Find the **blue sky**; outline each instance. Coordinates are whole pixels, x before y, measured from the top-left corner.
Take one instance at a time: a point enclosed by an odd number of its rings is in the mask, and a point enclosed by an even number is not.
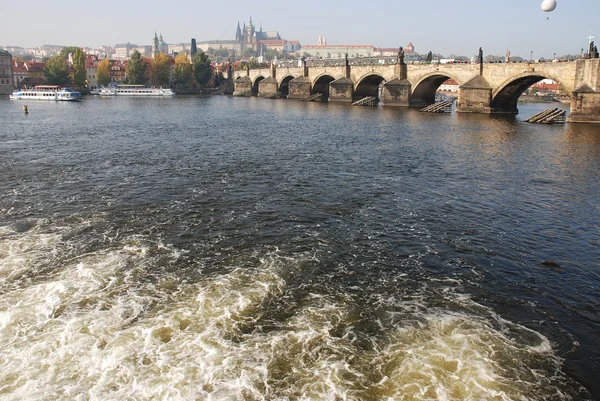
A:
[[[52,2],[45,0],[31,0],[27,2],[10,1],[2,6],[3,21],[0,25],[0,45],[37,46],[45,44],[52,44],[94,47],[129,42],[141,45],[150,43],[156,29],[168,43],[189,42],[193,36],[199,41],[217,39],[233,39],[238,20],[242,25],[251,16],[257,27],[262,23],[264,30],[277,30],[287,40],[299,40],[303,45],[316,44],[319,35],[325,35],[329,44],[361,44],[385,47],[398,47],[413,42],[416,52],[425,53],[430,50],[445,56],[452,54],[473,56],[481,46],[486,54],[504,55],[508,48],[514,56],[529,58],[531,50],[535,58],[577,53],[588,45],[587,36],[597,34],[600,43],[597,19],[600,14],[600,0],[558,0],[558,8],[553,13],[544,13],[540,7],[542,0],[435,0],[409,1],[305,0],[301,2],[224,0],[216,1],[166,1],[162,3],[134,0],[125,1],[107,0],[97,1],[63,0]]]

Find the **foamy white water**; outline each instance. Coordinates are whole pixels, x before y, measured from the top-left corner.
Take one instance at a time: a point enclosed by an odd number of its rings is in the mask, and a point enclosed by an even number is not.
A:
[[[412,300],[391,300],[387,310],[370,313],[344,292],[312,292],[284,309],[280,320],[269,318],[268,313],[289,296],[285,277],[302,273],[300,261],[266,254],[254,268],[240,267],[193,282],[164,272],[158,280],[147,279],[155,267],[156,254],[175,262],[182,252],[138,235],[92,253],[60,258],[70,248],[61,235],[66,228],[49,228],[42,225],[21,233],[5,227],[0,231],[0,398],[8,400],[158,400],[478,400],[569,399],[561,394],[552,375],[560,371],[560,363],[546,337],[500,318],[460,293],[453,302],[468,306],[473,314],[442,308],[426,308],[417,296]],[[380,328],[371,334],[356,325],[369,319]],[[63,261],[59,267],[52,260]]]

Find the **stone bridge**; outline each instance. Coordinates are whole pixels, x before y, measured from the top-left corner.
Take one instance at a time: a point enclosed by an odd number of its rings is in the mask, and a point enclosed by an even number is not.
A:
[[[435,102],[435,92],[444,81],[451,78],[459,84],[457,112],[492,113],[518,113],[517,102],[520,95],[533,84],[545,78],[551,79],[559,83],[564,93],[572,98],[569,122],[600,122],[600,59],[587,59],[570,62],[527,63],[435,64],[406,64],[397,58],[359,58],[350,59],[297,61],[275,64],[265,69],[251,69],[233,72],[235,87],[234,96],[254,95],[264,97],[278,96],[293,99],[305,99],[317,93],[322,93],[322,100],[332,102],[349,102],[369,96],[374,96],[385,106],[424,106]]]

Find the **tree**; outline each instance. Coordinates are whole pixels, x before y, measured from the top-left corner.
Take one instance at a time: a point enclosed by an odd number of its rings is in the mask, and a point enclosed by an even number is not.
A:
[[[79,48],[74,46],[66,46],[68,47],[63,47],[60,52],[59,55],[62,59],[67,60],[70,53],[75,54],[76,52]]]
[[[250,57],[254,56],[255,53],[253,49],[251,48],[248,48],[244,49],[243,53],[242,53],[244,57]]]
[[[105,59],[100,60],[97,67],[97,80],[99,84],[104,86],[108,85],[111,81],[110,72],[110,60],[107,58],[103,58]]]
[[[73,59],[73,82],[75,86],[82,87],[85,85],[86,78],[86,74],[85,61],[84,54],[81,48],[77,48],[74,54]]]
[[[130,84],[144,84],[146,80],[146,70],[147,66],[141,54],[136,50],[134,50],[128,62],[126,67],[127,81]]]
[[[58,85],[65,85],[70,82],[69,69],[67,64],[65,60],[59,55],[58,56],[54,56],[49,59],[44,69],[44,74],[48,83]]]
[[[212,75],[212,67],[210,59],[201,49],[195,56],[193,60],[193,73],[195,81],[201,86],[206,85],[210,79]]]
[[[175,63],[174,78],[175,82],[182,83],[188,83],[192,80],[193,74],[192,65],[189,61],[187,55],[184,53],[179,53],[175,59]]]
[[[268,49],[264,55],[266,59],[271,60],[272,60],[278,57],[279,56],[279,52],[275,49]]]
[[[171,62],[168,56],[162,53],[158,53],[155,57],[151,70],[151,79],[153,84],[159,86],[168,85],[171,77]]]
[[[244,67],[245,69],[247,65],[250,69],[255,69],[260,67],[262,65],[254,58],[252,58],[246,62]]]
[[[486,57],[485,55],[484,61],[487,63],[496,63],[503,62],[505,59],[505,57],[501,56],[491,55],[487,55]]]

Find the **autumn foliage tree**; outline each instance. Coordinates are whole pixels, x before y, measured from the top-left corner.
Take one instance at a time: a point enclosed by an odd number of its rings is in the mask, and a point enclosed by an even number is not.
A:
[[[105,59],[100,60],[97,67],[97,80],[99,84],[104,86],[108,85],[111,81],[110,72],[110,60],[107,58],[103,58]]]
[[[183,53],[179,53],[175,58],[174,81],[178,83],[187,84],[191,81],[193,76],[193,72],[192,65],[188,59],[187,54]]]
[[[153,84],[157,86],[168,85],[170,81],[171,73],[171,59],[166,55],[162,53],[158,53],[154,58],[151,70],[151,79]]]

